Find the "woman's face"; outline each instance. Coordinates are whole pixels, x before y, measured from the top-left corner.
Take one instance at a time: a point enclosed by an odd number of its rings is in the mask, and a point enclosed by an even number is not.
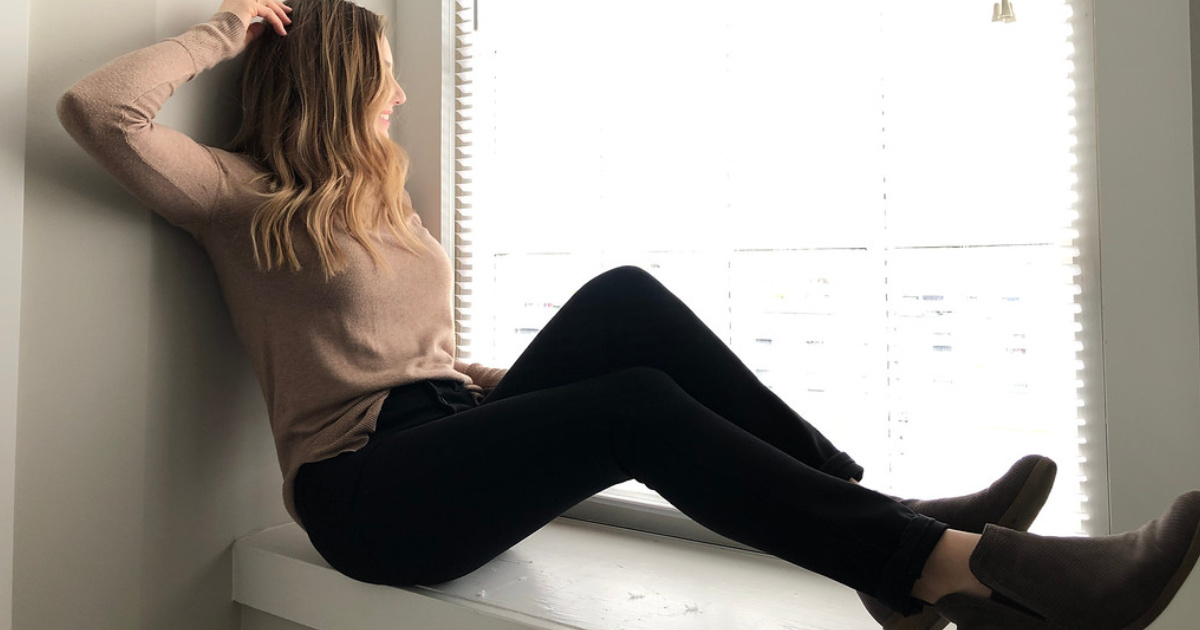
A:
[[[390,124],[390,117],[395,107],[405,103],[406,97],[396,79],[390,44],[386,37],[379,37],[380,56],[383,66],[382,72],[383,76],[383,87],[384,95],[381,100],[382,106],[375,119],[377,129],[386,137]]]

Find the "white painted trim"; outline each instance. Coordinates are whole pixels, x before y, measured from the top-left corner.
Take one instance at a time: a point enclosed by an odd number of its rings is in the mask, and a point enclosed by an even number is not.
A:
[[[604,495],[597,495],[569,509],[562,516],[574,519],[635,530],[743,550],[754,551],[751,547],[727,538],[700,525],[668,504],[651,503],[628,498]]]
[[[273,528],[240,539],[234,544],[235,601],[301,626],[321,630],[392,630],[399,627],[477,630],[532,628],[543,630],[727,630],[739,628],[791,628],[795,630],[866,630],[878,627],[848,588],[772,557],[559,518],[480,569],[456,581],[425,587],[395,588],[359,583],[336,572],[317,554],[302,531],[294,524]]]
[[[436,600],[411,591],[356,583],[330,569],[309,546],[306,550],[303,533],[293,526],[282,526],[287,529],[266,532],[250,539],[261,541],[264,536],[277,535],[270,543],[282,541],[281,545],[237,542],[234,551],[234,601],[318,630],[369,630],[400,627],[476,630],[514,630],[527,627],[504,619],[487,618],[486,611],[463,609],[446,609]]]
[[[300,625],[248,606],[240,605],[240,630],[314,630],[307,626]]]

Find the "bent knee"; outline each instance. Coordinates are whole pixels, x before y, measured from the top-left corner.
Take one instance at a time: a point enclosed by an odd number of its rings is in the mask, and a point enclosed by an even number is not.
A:
[[[614,278],[622,280],[635,281],[653,281],[657,282],[653,276],[648,272],[641,268],[633,265],[624,265],[609,270],[601,274],[597,277],[606,278]]]
[[[609,376],[614,391],[630,393],[635,397],[650,400],[660,400],[666,397],[684,394],[683,390],[673,378],[663,370],[646,366],[637,366],[623,369]]]
[[[640,289],[648,289],[656,291],[664,290],[662,284],[650,273],[639,267],[627,265],[615,268],[602,273],[587,283],[585,287],[595,289],[605,289],[618,292],[618,295],[627,295]]]

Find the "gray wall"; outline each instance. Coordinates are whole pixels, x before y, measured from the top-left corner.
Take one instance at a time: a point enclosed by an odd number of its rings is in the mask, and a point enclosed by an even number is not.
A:
[[[80,151],[61,129],[54,115],[54,102],[68,86],[107,59],[179,32],[209,16],[219,3],[184,0],[121,0],[103,3],[69,0],[32,5],[30,40],[20,376],[20,423],[17,440],[16,529],[14,626],[23,630],[237,629],[240,613],[231,602],[231,541],[252,529],[287,522],[279,495],[280,477],[260,394],[222,306],[214,276],[197,245],[134,201]],[[232,64],[180,90],[160,119],[204,140],[220,141],[233,119]]]
[[[24,204],[25,136],[27,88],[29,0],[12,0],[6,7],[6,19],[0,22],[0,109],[4,114],[0,119],[0,630],[12,630],[13,545],[16,448],[19,328],[23,208]]]
[[[28,142],[23,156],[25,165],[22,289],[0,284],[0,298],[20,296],[20,370],[15,499],[0,504],[15,507],[13,626],[22,630],[107,629],[234,630],[240,626],[240,612],[231,601],[231,542],[240,534],[289,521],[280,498],[281,480],[260,392],[222,304],[214,275],[199,245],[131,199],[67,137],[55,118],[54,103],[68,86],[108,59],[178,33],[210,16],[220,1],[168,0],[67,1],[32,4],[28,40]],[[180,89],[158,119],[203,141],[220,144],[231,134],[236,120],[235,63],[227,63]],[[0,362],[6,357],[4,333],[11,328],[0,309]],[[392,2],[362,3],[391,16]],[[0,404],[6,404],[4,381],[0,379]]]

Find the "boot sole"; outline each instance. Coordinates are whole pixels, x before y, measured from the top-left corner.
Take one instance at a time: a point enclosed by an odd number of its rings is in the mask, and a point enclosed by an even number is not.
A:
[[[1043,457],[1031,470],[1015,499],[996,524],[1011,529],[1025,531],[1032,524],[1050,494],[1051,485],[1047,480],[1053,481],[1058,467],[1053,461]],[[924,606],[922,611],[914,615],[906,616],[894,613],[887,618],[882,626],[882,630],[942,630],[951,623],[939,614],[933,606]],[[1131,626],[1122,630],[1141,630],[1146,626]],[[1199,554],[1200,547],[1194,539],[1193,546]]]
[[[1121,630],[1144,630],[1165,610],[1188,577],[1200,556],[1200,523],[1193,534],[1192,541],[1185,555],[1183,560],[1154,603],[1145,613],[1131,624],[1126,626]]]

